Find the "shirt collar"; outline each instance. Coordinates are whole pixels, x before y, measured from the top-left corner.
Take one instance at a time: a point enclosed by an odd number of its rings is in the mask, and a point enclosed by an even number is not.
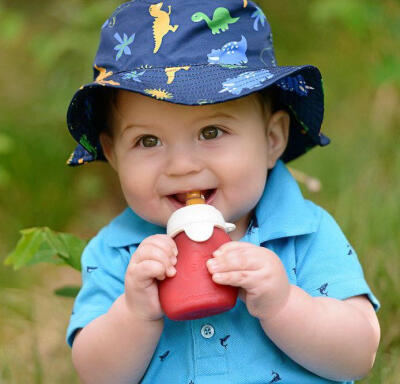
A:
[[[166,230],[164,227],[158,226],[146,221],[134,213],[131,208],[128,207],[107,226],[106,243],[112,247],[123,247],[135,244],[139,244],[147,237],[157,234],[165,234]]]
[[[317,213],[312,203],[304,199],[298,185],[282,161],[279,160],[269,174],[265,189],[261,198],[256,207],[255,213],[259,229],[259,239],[260,243],[275,239],[303,235],[315,232],[318,226],[318,222]]]
[[[270,171],[266,185],[262,196],[256,207],[255,213],[258,226],[258,235],[260,243],[271,240],[281,238],[308,234],[316,231],[318,224],[316,213],[312,203],[304,199],[300,190],[296,182],[282,161],[278,161],[274,168]],[[139,243],[149,236],[156,234],[162,234],[166,233],[166,229],[148,222],[136,215],[130,208],[127,208],[107,226],[106,243],[112,247],[123,247]]]

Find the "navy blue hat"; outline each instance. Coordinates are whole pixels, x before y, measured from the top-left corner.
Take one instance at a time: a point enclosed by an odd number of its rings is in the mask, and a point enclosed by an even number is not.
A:
[[[245,0],[185,0],[172,0],[156,3],[150,0],[133,0],[118,7],[102,26],[100,43],[94,62],[94,81],[80,88],[73,97],[68,110],[67,119],[69,131],[79,144],[67,162],[73,166],[96,160],[105,160],[99,141],[99,132],[103,129],[95,118],[96,110],[96,95],[101,88],[108,87],[136,92],[160,100],[187,105],[213,104],[239,98],[272,86],[276,88],[279,101],[291,115],[291,122],[288,147],[282,157],[287,162],[299,156],[315,145],[325,146],[330,140],[320,132],[324,108],[322,82],[319,70],[312,65],[290,66],[277,66],[270,27],[262,10],[255,3]]]

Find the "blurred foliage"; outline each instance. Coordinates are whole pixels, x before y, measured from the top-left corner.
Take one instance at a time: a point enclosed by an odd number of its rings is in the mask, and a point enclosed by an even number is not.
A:
[[[65,286],[55,290],[54,293],[58,296],[64,297],[75,298],[79,292],[79,291],[81,287],[79,286]]]
[[[0,157],[5,156],[11,152],[12,148],[12,142],[10,138],[6,135],[0,133]],[[2,165],[0,163],[0,188],[3,187],[3,188],[8,184],[10,180],[10,176]]]
[[[119,2],[112,0],[39,0],[31,3],[0,0],[0,81],[0,220],[0,307],[0,383],[78,383],[63,338],[72,302],[52,297],[53,288],[63,296],[75,296],[80,277],[73,269],[35,263],[48,259],[59,264],[58,254],[67,261],[65,245],[46,239],[47,230],[24,232],[23,236],[32,240],[36,247],[22,251],[19,234],[20,229],[47,226],[57,231],[74,233],[81,238],[90,238],[124,207],[124,202],[115,176],[106,164],[94,164],[78,169],[70,169],[64,164],[75,144],[68,134],[65,122],[66,108],[74,92],[92,77],[91,66],[97,47],[100,27]],[[334,215],[359,255],[368,281],[383,305],[379,315],[382,331],[382,339],[374,370],[362,383],[397,384],[400,380],[400,329],[398,325],[400,294],[400,237],[400,153],[398,149],[400,138],[400,2],[396,0],[314,0],[307,2],[296,0],[259,0],[272,26],[278,63],[282,65],[311,63],[319,67],[324,77],[326,109],[323,131],[331,137],[333,144],[323,149],[315,149],[290,165],[322,180],[323,190],[316,195],[304,190],[305,196],[325,207]],[[31,268],[14,271],[1,262],[11,252],[9,262],[36,264]]]
[[[353,34],[361,43],[365,43],[365,56],[371,60],[371,64],[370,73],[376,85],[379,85],[386,82],[393,82],[400,86],[400,51],[399,47],[400,37],[400,18],[399,5],[398,1],[352,0],[321,0],[313,2],[310,8],[310,13],[312,20],[324,24],[334,24],[338,30],[343,29],[346,34]],[[388,49],[393,43],[397,45],[397,49]],[[339,37],[343,33],[338,33]]]
[[[30,266],[44,262],[61,265],[60,264],[70,266],[78,271],[82,270],[80,262],[82,253],[87,243],[72,234],[62,233],[57,233],[46,227],[40,228],[32,228],[21,230],[22,237],[17,244],[15,250],[5,259],[5,265],[12,265],[15,270],[19,269],[23,267]]]
[[[65,122],[66,107],[72,95],[82,83],[90,81],[92,74],[90,68],[97,47],[98,31],[113,4],[109,1],[98,2],[73,0],[68,2],[57,1],[21,2],[0,2],[0,44],[7,55],[1,55],[2,64],[0,97],[8,102],[0,104],[0,144],[6,140],[13,145],[12,151],[9,145],[6,153],[1,153],[0,188],[7,182],[7,189],[0,193],[1,215],[8,218],[0,223],[0,230],[9,240],[7,247],[16,242],[19,228],[47,225],[57,230],[62,229],[85,206],[97,204],[96,199],[102,197],[107,188],[101,175],[101,165],[92,167],[85,178],[79,178],[79,171],[66,168],[65,162],[75,145],[67,133]]]

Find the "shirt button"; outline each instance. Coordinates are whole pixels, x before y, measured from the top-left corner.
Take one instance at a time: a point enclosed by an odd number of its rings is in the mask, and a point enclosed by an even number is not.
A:
[[[215,332],[215,331],[213,326],[209,324],[206,324],[202,326],[201,331],[201,335],[206,339],[212,338]]]

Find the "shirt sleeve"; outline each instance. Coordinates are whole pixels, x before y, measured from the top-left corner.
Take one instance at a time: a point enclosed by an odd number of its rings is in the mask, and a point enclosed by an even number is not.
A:
[[[320,222],[318,230],[313,234],[305,236],[300,236],[296,241],[296,276],[298,285],[312,296],[325,296],[343,300],[352,297],[360,295],[366,295],[376,311],[379,309],[379,302],[372,292],[365,279],[362,268],[355,251],[349,243],[335,220],[324,209],[320,208],[321,212]]]
[[[72,346],[76,331],[84,327],[94,319],[106,313],[114,302],[124,291],[124,279],[126,270],[129,263],[129,252],[124,249],[113,248],[106,245],[101,232],[91,240],[83,252],[81,260],[82,268],[82,286],[75,300],[67,331],[66,340],[70,348]]]

